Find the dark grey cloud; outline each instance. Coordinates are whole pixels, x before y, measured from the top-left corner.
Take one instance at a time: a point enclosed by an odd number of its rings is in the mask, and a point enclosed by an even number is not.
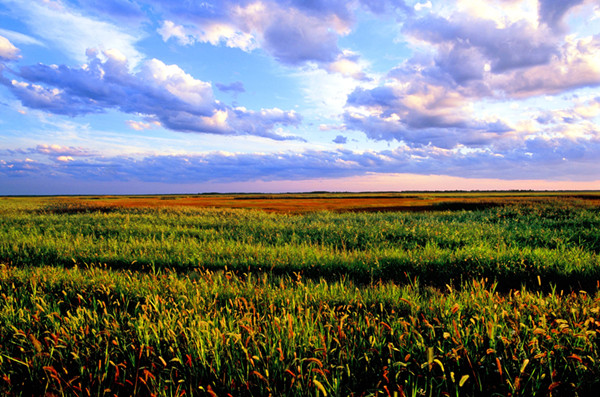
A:
[[[137,73],[130,72],[125,58],[116,52],[104,52],[105,61],[99,59],[99,54],[91,51],[88,65],[78,68],[64,66],[50,66],[41,64],[21,67],[17,73],[21,81],[5,79],[1,80],[25,106],[53,113],[74,116],[92,113],[101,113],[109,109],[117,109],[125,113],[141,114],[157,120],[165,127],[176,131],[232,135],[248,134],[277,139],[298,139],[291,136],[286,136],[273,132],[275,125],[296,126],[301,123],[301,116],[295,112],[276,109],[265,109],[258,111],[230,107],[216,101],[210,84],[193,78],[175,65],[167,65],[155,59],[145,62]]]

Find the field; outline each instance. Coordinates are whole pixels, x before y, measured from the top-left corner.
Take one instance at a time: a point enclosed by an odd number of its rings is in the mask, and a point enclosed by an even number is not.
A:
[[[318,396],[549,395],[556,396],[593,395],[600,386],[600,192],[364,193],[363,194],[315,194],[38,197],[0,197],[0,393],[4,395],[97,395]]]

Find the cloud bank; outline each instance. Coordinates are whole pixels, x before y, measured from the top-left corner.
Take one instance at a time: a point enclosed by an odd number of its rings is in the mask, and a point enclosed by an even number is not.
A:
[[[169,183],[240,182],[314,179],[358,176],[381,173],[406,173],[426,175],[445,175],[472,178],[520,179],[525,174],[534,179],[583,181],[596,179],[600,173],[600,164],[596,161],[600,156],[600,132],[596,127],[594,139],[579,138],[529,139],[524,145],[499,153],[486,149],[473,151],[441,149],[433,147],[412,148],[405,146],[383,151],[356,151],[345,149],[322,151],[313,150],[300,153],[289,152],[267,153],[246,153],[214,152],[187,154],[106,157],[83,148],[44,144],[33,148],[12,151],[4,155],[13,159],[0,161],[0,177],[7,178],[34,176],[67,177],[85,180],[114,181],[136,181]]]

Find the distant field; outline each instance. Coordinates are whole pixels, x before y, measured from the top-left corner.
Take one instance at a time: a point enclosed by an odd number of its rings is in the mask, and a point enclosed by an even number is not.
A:
[[[1,197],[0,206],[0,393],[8,395],[340,395],[592,395],[600,385],[600,192],[459,192],[455,193],[347,193],[139,196]]]
[[[92,209],[189,207],[196,208],[259,209],[270,212],[291,213],[302,213],[326,210],[338,212],[353,211],[415,211],[453,209],[471,209],[504,204],[512,202],[526,202],[562,198],[572,200],[580,200],[594,206],[600,206],[600,192],[566,192],[442,192],[420,193],[313,193],[291,194],[223,194],[175,195],[100,196],[8,197],[0,199],[13,206],[24,205],[29,207],[54,205],[61,206],[88,207]]]

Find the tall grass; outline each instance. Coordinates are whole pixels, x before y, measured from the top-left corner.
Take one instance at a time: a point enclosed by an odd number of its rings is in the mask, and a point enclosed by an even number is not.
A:
[[[4,267],[0,273],[0,322],[1,370],[0,392],[28,395],[48,393],[74,395],[211,395],[374,395],[378,393],[404,395],[545,395],[588,395],[600,384],[600,366],[598,362],[599,294],[529,292],[523,289],[500,295],[493,285],[471,280],[461,288],[442,291],[415,283],[403,286],[392,283],[358,286],[350,281],[318,282],[297,277],[237,275],[230,272],[206,271],[183,276],[172,272],[144,273],[91,269],[26,268]]]

